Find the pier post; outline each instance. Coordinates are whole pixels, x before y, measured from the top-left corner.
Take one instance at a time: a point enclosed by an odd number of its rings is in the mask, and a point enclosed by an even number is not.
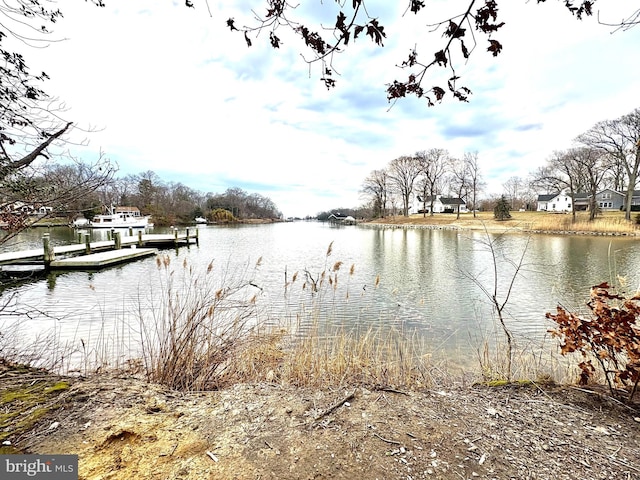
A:
[[[195,235],[196,245],[199,246],[199,229],[196,227]]]
[[[138,245],[139,247],[143,247],[143,243],[142,236],[143,235],[142,230],[139,230],[138,233]]]
[[[81,232],[77,232],[77,243],[81,244],[82,242],[83,244],[83,233]]]
[[[43,236],[44,261],[45,267],[48,267],[51,262],[55,260],[55,254],[53,248],[50,243],[50,234],[46,232]]]
[[[118,250],[122,248],[121,241],[121,232],[115,232],[114,230],[113,234],[114,238],[115,249]]]
[[[129,227],[129,236],[133,236],[133,227]]]
[[[174,230],[174,244],[177,245],[178,243],[178,230],[176,227]]]
[[[87,255],[91,253],[90,236],[89,232],[88,234],[87,232],[85,235],[85,254],[87,254]]]
[[[186,229],[186,240],[187,246],[190,242],[189,241],[189,234],[190,232],[188,226]]]

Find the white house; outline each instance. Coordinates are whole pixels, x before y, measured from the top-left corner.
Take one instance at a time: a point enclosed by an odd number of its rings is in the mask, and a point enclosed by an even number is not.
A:
[[[544,194],[538,196],[538,211],[561,212],[571,212],[571,196],[563,192],[556,194]],[[595,200],[595,204],[601,211],[618,211],[624,209],[626,192],[621,192],[610,189],[604,189],[596,194]],[[574,194],[574,207],[576,211],[583,211],[589,209],[591,195],[580,192]],[[640,211],[640,191],[634,191],[631,204],[634,211]]]
[[[537,211],[558,212],[572,212],[572,197],[564,191],[556,194],[543,194],[538,196],[538,202]]]
[[[461,213],[467,213],[466,203],[461,198],[445,197],[441,195],[436,195],[433,199],[433,213],[457,213],[459,207]],[[418,194],[415,200],[412,204],[411,213],[430,213],[431,203],[431,197],[429,196],[424,198]]]

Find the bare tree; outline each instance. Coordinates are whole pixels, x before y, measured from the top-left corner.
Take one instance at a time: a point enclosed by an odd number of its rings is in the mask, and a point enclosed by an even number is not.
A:
[[[433,216],[433,207],[436,195],[441,188],[441,184],[447,172],[447,167],[450,157],[448,151],[444,149],[433,148],[426,151],[419,151],[414,155],[419,165],[421,179],[420,183],[422,196],[423,211],[423,215],[426,216],[426,202],[429,201],[429,208],[430,216]]]
[[[470,197],[474,218],[476,217],[477,203],[477,198],[478,194],[485,186],[480,170],[480,166],[478,160],[478,151],[464,153],[463,160],[467,166],[468,180],[468,188],[470,192]]]
[[[463,199],[463,192],[467,191],[470,187],[471,181],[469,167],[468,163],[462,159],[452,158],[449,161],[450,181],[451,187],[456,193],[458,199]],[[460,203],[457,203],[456,219],[460,219]]]
[[[576,193],[584,190],[584,172],[582,166],[576,162],[576,156],[569,151],[554,151],[547,161],[546,165],[540,168],[533,174],[532,183],[540,187],[556,192],[567,191],[571,197],[572,221],[576,221],[575,202]]]
[[[373,170],[365,179],[362,185],[361,193],[373,200],[373,215],[384,218],[386,214],[389,184],[388,172],[384,169],[377,170]]]
[[[413,193],[416,179],[421,172],[419,164],[414,157],[408,156],[401,156],[391,161],[389,165],[388,172],[389,179],[394,188],[400,195],[403,207],[403,216],[409,216],[409,209],[412,193]]]
[[[640,108],[636,108],[634,111],[615,120],[607,120],[598,123],[577,138],[578,142],[586,146],[598,149],[609,155],[625,170],[627,179],[625,206],[625,219],[631,220],[631,208],[633,193],[637,183],[640,167]]]
[[[607,160],[607,155],[601,151],[591,148],[582,147],[570,149],[567,153],[567,159],[576,166],[576,171],[580,172],[583,179],[583,185],[589,199],[589,221],[593,221],[597,212],[596,203],[596,195],[609,168],[609,164]],[[575,219],[575,208],[573,208],[574,217]],[[575,204],[575,200],[571,203]]]
[[[524,187],[524,183],[521,177],[517,176],[512,176],[503,184],[503,188],[506,195],[509,199],[511,204],[511,210],[515,210],[516,206],[516,202],[519,200],[521,191]]]
[[[101,155],[93,164],[80,162],[67,153],[60,153],[61,147],[68,139],[68,135],[74,127],[73,123],[65,119],[58,103],[43,90],[43,84],[49,77],[43,72],[32,74],[22,53],[8,49],[6,39],[11,36],[14,45],[30,48],[37,46],[46,46],[51,32],[51,27],[63,16],[59,10],[48,6],[54,2],[42,2],[35,0],[7,0],[0,5],[0,55],[3,60],[0,73],[0,200],[4,205],[1,216],[7,229],[13,234],[28,225],[28,222],[17,221],[10,205],[18,200],[48,208],[69,206],[86,194],[88,188],[97,188],[110,180],[116,167]],[[68,169],[56,164],[53,159],[65,159]],[[63,170],[78,182],[65,181]],[[0,242],[6,241],[10,236],[4,236]]]

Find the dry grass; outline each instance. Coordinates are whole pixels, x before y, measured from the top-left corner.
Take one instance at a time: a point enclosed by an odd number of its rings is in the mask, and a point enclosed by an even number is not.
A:
[[[378,219],[369,223],[378,224],[403,225],[417,226],[424,225],[445,226],[476,230],[498,230],[559,232],[574,233],[572,232],[618,234],[637,234],[640,230],[637,225],[624,219],[624,212],[605,212],[597,217],[593,222],[588,222],[588,212],[577,212],[575,224],[572,220],[572,214],[557,214],[545,212],[511,212],[512,218],[505,221],[496,221],[493,217],[493,212],[477,212],[476,217],[471,213],[461,214],[460,219],[456,219],[456,214],[436,214],[432,216],[419,214],[407,217],[399,216]]]
[[[170,261],[170,256],[158,256],[157,263],[162,283],[160,295],[152,296],[139,306],[138,314],[144,369],[149,380],[180,390],[209,390],[221,387],[233,373],[235,360],[255,342],[261,342],[260,326],[256,320],[256,294],[248,268],[232,273],[224,271],[215,276],[212,262],[204,272],[195,271],[185,259],[181,267],[183,272],[176,272]]]

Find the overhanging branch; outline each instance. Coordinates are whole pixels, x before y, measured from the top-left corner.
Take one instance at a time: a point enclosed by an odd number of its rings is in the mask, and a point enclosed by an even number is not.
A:
[[[31,164],[53,141],[57,139],[67,131],[72,124],[72,122],[68,122],[64,127],[47,138],[44,142],[39,145],[31,152],[20,159],[10,163],[9,165],[11,169],[15,169],[16,170],[27,166]]]

